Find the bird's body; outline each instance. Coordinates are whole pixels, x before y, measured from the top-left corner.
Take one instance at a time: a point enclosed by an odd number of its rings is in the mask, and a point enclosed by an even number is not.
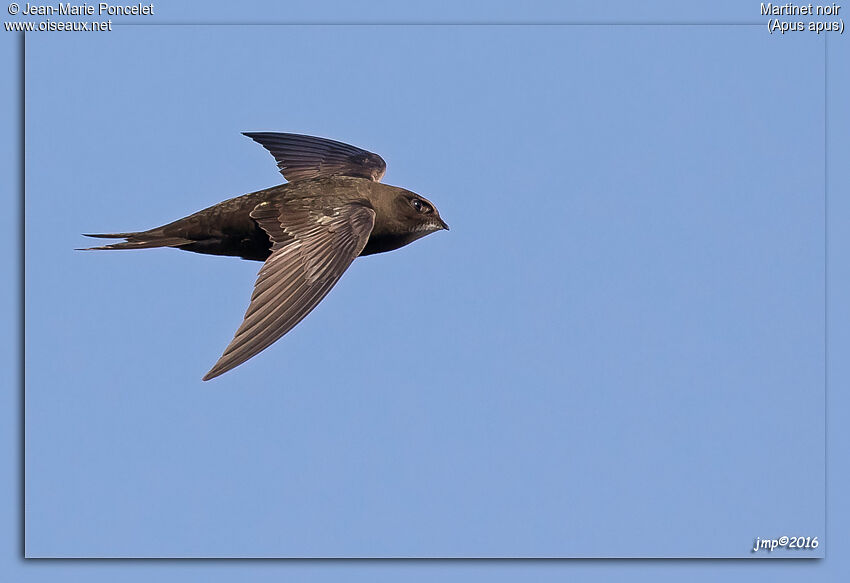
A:
[[[160,227],[143,232],[103,234],[96,237],[127,238],[127,242],[103,247],[111,249],[123,249],[168,246],[199,253],[240,257],[249,260],[265,261],[270,256],[273,243],[268,234],[250,215],[257,206],[263,203],[274,205],[301,205],[320,213],[348,204],[360,204],[376,211],[376,220],[361,256],[395,250],[425,235],[428,231],[410,231],[407,225],[392,220],[391,204],[400,195],[411,191],[355,177],[334,176],[309,179],[280,185],[227,200]]]
[[[122,238],[127,240],[93,249],[140,249],[158,247],[171,247],[199,253],[232,256],[263,262],[245,319],[224,354],[204,378],[208,380],[238,365],[267,347],[293,327],[317,305],[357,256],[394,250],[435,231],[448,228],[431,203],[413,192],[378,182],[386,166],[379,156],[339,142],[294,134],[260,133],[247,135],[260,143],[274,155],[288,183],[227,200],[165,225],[147,231],[90,235],[95,237]]]

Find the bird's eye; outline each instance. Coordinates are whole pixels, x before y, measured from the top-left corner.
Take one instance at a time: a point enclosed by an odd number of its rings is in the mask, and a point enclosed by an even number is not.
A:
[[[423,201],[419,199],[412,199],[411,204],[416,211],[420,213],[429,213],[433,210],[431,206]]]

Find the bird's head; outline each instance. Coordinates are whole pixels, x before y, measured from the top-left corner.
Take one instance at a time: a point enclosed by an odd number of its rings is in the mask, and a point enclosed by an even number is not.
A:
[[[406,230],[416,239],[436,231],[449,229],[448,225],[443,221],[434,205],[422,196],[407,190],[401,190],[396,196],[393,202],[393,212],[398,228]]]

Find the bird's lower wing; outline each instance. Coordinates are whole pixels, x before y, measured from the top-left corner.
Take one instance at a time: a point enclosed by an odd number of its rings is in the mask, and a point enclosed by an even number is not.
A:
[[[375,213],[372,208],[358,203],[348,203],[332,211],[311,207],[309,202],[295,203],[262,203],[250,214],[269,235],[273,242],[272,253],[260,270],[244,320],[221,357],[202,380],[208,380],[220,375],[246,361],[269,346],[299,323],[326,295],[365,246],[374,225]]]

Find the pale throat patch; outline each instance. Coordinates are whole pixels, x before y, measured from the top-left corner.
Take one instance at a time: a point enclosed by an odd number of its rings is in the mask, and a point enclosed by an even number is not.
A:
[[[410,232],[435,231],[441,228],[437,223],[426,223],[421,225],[418,225],[410,229]]]

